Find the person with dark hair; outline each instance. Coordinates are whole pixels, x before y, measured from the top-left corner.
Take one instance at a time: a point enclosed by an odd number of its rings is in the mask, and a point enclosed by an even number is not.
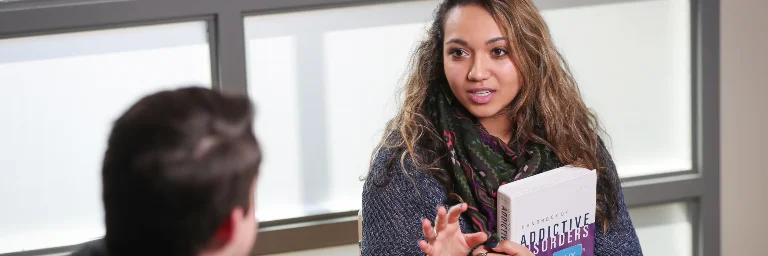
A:
[[[142,98],[117,119],[110,134],[102,168],[103,200],[105,213],[106,235],[103,239],[86,245],[72,255],[176,255],[183,256],[216,255],[240,256],[249,254],[256,239],[258,224],[256,220],[254,195],[261,157],[260,148],[252,129],[253,117],[252,105],[247,97],[224,94],[203,88],[190,87],[171,91],[163,91]]]
[[[586,106],[565,60],[556,47],[545,21],[532,0],[444,0],[439,4],[425,37],[415,49],[405,82],[404,97],[398,112],[388,124],[382,140],[373,153],[371,169],[365,181],[362,203],[362,255],[500,255],[533,255],[527,248],[510,242],[502,242],[496,228],[496,193],[500,185],[522,179],[568,164],[597,171],[595,255],[643,255],[625,204],[615,165],[600,136],[603,132],[596,115]],[[457,205],[449,214],[442,206]],[[436,215],[440,216],[435,230],[431,225]]]

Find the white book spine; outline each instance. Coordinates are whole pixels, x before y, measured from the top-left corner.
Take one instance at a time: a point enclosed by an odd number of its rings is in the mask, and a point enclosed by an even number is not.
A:
[[[510,213],[511,207],[510,203],[510,199],[507,195],[502,193],[498,193],[497,196],[498,203],[497,206],[497,215],[499,219],[499,224],[497,225],[499,234],[501,240],[510,240],[511,224],[511,219],[512,215]]]

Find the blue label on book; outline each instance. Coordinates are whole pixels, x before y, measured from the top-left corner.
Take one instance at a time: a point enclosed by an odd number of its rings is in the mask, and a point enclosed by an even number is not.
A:
[[[581,243],[576,245],[572,246],[554,253],[553,256],[581,256],[582,254],[582,247]]]

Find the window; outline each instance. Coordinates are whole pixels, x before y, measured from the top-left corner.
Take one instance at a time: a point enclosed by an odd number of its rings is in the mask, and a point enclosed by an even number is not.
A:
[[[247,17],[245,21],[249,93],[259,107],[255,128],[266,152],[257,200],[260,206],[257,214],[262,221],[360,209],[361,204],[362,182],[358,179],[368,171],[370,157],[383,132],[384,125],[395,113],[397,90],[412,48],[421,37],[435,5],[434,0],[421,2],[365,6]],[[277,191],[283,194],[278,198],[270,195]]]
[[[644,255],[664,255],[687,256],[693,256],[693,226],[692,213],[689,207],[693,206],[693,203],[680,202],[659,205],[631,208],[629,212],[636,230]]]
[[[101,164],[108,134],[114,119],[141,96],[161,90],[191,84],[211,86],[210,54],[205,22],[181,23],[5,39],[0,41],[0,79],[5,86],[0,98],[0,153],[0,164],[3,176],[0,180],[0,201],[3,205],[0,218],[0,253],[28,250],[76,244],[103,236],[103,214],[100,185]]]
[[[660,0],[656,1],[633,1],[599,5],[557,9],[542,11],[556,43],[570,65],[587,105],[597,113],[609,136],[606,140],[621,177],[639,176],[674,171],[686,171],[692,169],[691,146],[691,61],[690,2],[686,0]]]

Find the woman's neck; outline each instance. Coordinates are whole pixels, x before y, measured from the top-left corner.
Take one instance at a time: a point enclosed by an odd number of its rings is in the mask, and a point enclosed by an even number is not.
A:
[[[512,123],[510,119],[506,115],[502,114],[498,114],[493,116],[484,118],[478,120],[489,133],[491,135],[496,137],[500,139],[505,143],[509,143],[512,137]]]

